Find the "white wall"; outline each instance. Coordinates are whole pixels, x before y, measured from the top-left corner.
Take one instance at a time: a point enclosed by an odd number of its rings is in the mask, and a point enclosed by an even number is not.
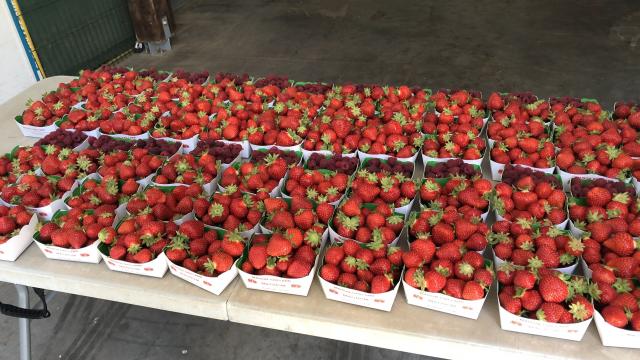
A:
[[[36,80],[23,47],[5,0],[0,0],[0,104],[1,104],[32,84],[36,82]]]

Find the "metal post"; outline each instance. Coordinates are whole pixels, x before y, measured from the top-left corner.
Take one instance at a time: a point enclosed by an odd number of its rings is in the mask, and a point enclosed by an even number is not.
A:
[[[19,343],[20,360],[31,360],[30,333],[30,320],[25,318],[18,318],[19,326]],[[30,308],[29,294],[28,287],[21,285],[15,284],[18,296],[18,306],[26,309]]]

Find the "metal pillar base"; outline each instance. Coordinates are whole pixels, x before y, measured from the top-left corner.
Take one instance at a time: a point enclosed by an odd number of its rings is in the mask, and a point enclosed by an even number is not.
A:
[[[30,360],[31,358],[30,327],[30,319],[24,318],[18,318],[19,326],[19,360]],[[15,284],[16,289],[18,296],[18,306],[26,309],[30,309],[29,288],[23,285]]]

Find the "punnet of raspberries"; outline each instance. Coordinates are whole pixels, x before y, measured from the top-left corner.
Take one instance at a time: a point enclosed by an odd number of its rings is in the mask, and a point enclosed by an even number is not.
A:
[[[462,159],[452,159],[444,162],[434,162],[425,164],[425,172],[424,174],[425,178],[447,178],[455,176],[458,177],[462,177],[470,179],[476,177],[482,177],[482,173],[479,167],[463,162]]]
[[[499,285],[499,304],[505,310],[513,314],[550,323],[559,323],[566,324],[577,323],[591,319],[594,311],[590,293],[591,287],[589,281],[582,277],[568,275],[551,270],[541,269],[536,272],[528,269],[515,268],[507,264],[497,268],[497,277]]]
[[[572,196],[578,198],[585,198],[591,189],[595,187],[599,187],[607,189],[611,194],[623,193],[627,193],[630,198],[636,198],[636,190],[632,185],[619,181],[611,179],[588,179],[572,178],[570,184],[570,191]]]
[[[312,153],[310,156],[305,165],[307,169],[314,170],[324,169],[337,172],[338,173],[342,173],[350,176],[357,169],[359,162],[357,157],[345,157],[341,154],[337,154],[330,156],[323,155],[318,153]]]
[[[69,132],[62,129],[57,130],[48,134],[44,137],[38,140],[34,145],[35,146],[54,145],[65,148],[74,148],[78,146],[87,139],[87,135],[81,132]]]
[[[229,164],[236,159],[242,150],[242,146],[238,144],[228,144],[220,141],[210,140],[199,140],[195,148],[191,153],[192,154],[197,157],[202,157],[206,153],[207,153],[217,160],[224,164]]]

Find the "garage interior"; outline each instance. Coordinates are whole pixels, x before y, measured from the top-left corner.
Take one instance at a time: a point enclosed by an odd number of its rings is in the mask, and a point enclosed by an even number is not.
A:
[[[130,54],[116,60],[115,65],[172,70],[248,73],[255,76],[286,75],[295,80],[352,83],[413,84],[431,88],[458,88],[477,89],[485,93],[495,90],[515,92],[530,91],[542,97],[565,95],[597,99],[609,109],[615,100],[635,93],[635,102],[640,98],[640,76],[628,76],[640,73],[640,4],[637,0],[601,1],[537,1],[497,0],[482,2],[469,0],[450,2],[400,0],[373,4],[362,0],[299,0],[277,1],[186,0],[173,3],[177,30],[172,41],[172,50],[164,55]],[[33,359],[198,359],[202,358],[241,359],[256,357],[262,359],[426,359],[421,356],[326,339],[207,319],[65,294],[57,294],[51,302],[52,318],[32,323]],[[15,318],[0,317],[0,359],[16,360],[18,336]],[[11,285],[0,282],[0,299],[13,301],[16,293]]]

